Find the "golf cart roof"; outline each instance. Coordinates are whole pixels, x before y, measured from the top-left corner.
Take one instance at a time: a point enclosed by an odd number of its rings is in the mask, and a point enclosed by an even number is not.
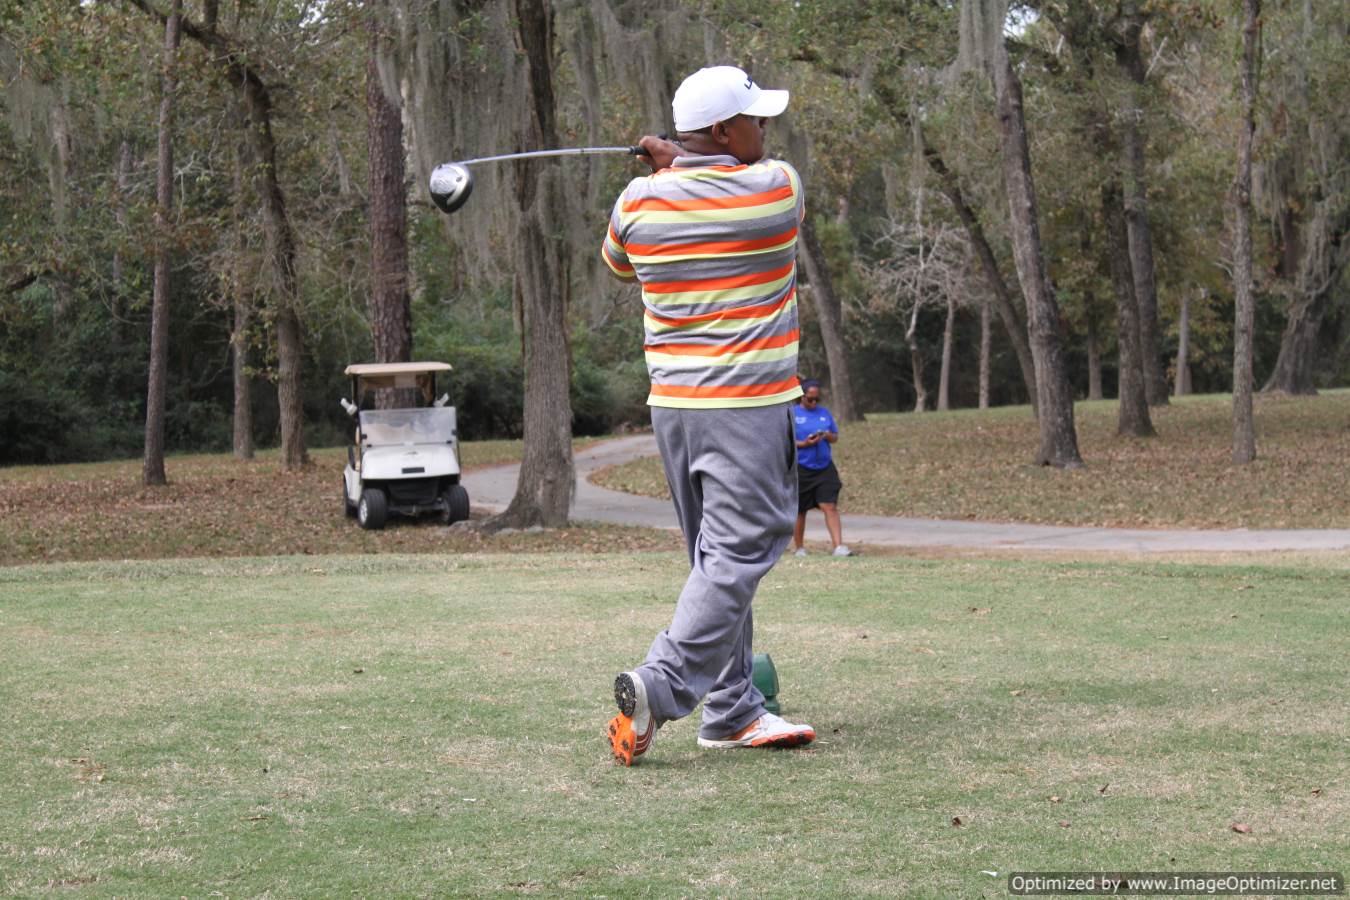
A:
[[[402,363],[388,363],[352,364],[345,369],[344,374],[366,378],[386,376],[411,375],[433,372],[452,371],[452,365],[442,362],[406,362]]]

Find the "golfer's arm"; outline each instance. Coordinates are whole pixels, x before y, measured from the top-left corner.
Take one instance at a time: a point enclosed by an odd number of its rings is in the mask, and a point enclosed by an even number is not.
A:
[[[601,254],[609,273],[614,277],[625,282],[633,282],[637,278],[635,270],[615,241],[611,233],[602,244]]]

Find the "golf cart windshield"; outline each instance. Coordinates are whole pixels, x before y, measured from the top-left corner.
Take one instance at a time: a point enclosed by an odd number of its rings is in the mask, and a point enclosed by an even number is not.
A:
[[[369,446],[404,445],[410,444],[449,443],[455,438],[455,412],[453,408],[423,408],[419,409],[368,410],[360,412],[360,427],[362,443]]]

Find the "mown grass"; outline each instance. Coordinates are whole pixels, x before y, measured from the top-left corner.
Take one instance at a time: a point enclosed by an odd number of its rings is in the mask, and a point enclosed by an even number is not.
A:
[[[312,465],[292,474],[280,471],[276,451],[264,452],[251,462],[236,462],[229,454],[173,456],[167,460],[168,486],[148,489],[141,484],[141,461],[133,460],[77,465],[0,468],[0,565],[50,561],[348,553],[526,552],[553,549],[568,552],[668,549],[679,546],[677,537],[661,531],[588,525],[542,533],[531,532],[493,535],[462,527],[444,528],[429,519],[392,518],[387,530],[363,533],[341,510],[341,485],[345,448],[312,450]],[[474,468],[520,460],[521,441],[463,443],[461,453],[472,500]]]
[[[764,582],[756,603],[756,644],[776,659],[786,713],[819,729],[818,744],[793,752],[698,751],[692,720],[668,724],[645,763],[630,771],[612,766],[600,736],[613,672],[633,664],[668,618],[687,565],[678,554],[555,556],[375,556],[43,565],[0,570],[0,696],[4,697],[0,750],[0,889],[23,896],[78,885],[81,896],[413,896],[511,895],[1004,897],[1009,870],[1343,870],[1350,849],[1345,754],[1350,726],[1344,683],[1350,578],[1344,570],[1191,565],[1069,564],[888,558],[784,560]]]
[[[1244,467],[1231,464],[1231,399],[1226,396],[1189,397],[1152,411],[1157,438],[1125,439],[1116,436],[1116,402],[1077,403],[1076,425],[1085,468],[1067,471],[1031,466],[1038,434],[1028,407],[915,414],[882,414],[843,429],[834,454],[845,488],[840,502],[843,512],[931,518],[1128,527],[1265,528],[1350,528],[1350,479],[1346,478],[1347,454],[1350,450],[1350,389],[1309,397],[1256,396],[1257,461]],[[650,458],[599,472],[595,480],[612,488],[652,496],[668,496],[659,461]]]

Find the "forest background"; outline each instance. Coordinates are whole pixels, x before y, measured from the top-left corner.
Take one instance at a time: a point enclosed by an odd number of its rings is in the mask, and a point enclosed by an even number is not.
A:
[[[1350,383],[1350,242],[1349,12],[1345,4],[1295,0],[1221,0],[1044,0],[1016,3],[897,0],[637,2],[593,0],[0,0],[0,429],[0,464],[134,457],[147,446],[147,416],[162,392],[164,446],[177,452],[290,445],[283,464],[302,464],[305,447],[339,444],[347,437],[345,364],[376,359],[444,359],[457,367],[450,386],[465,439],[521,436],[533,336],[557,327],[571,432],[594,435],[647,420],[640,303],[634,289],[606,279],[598,250],[613,198],[643,167],[619,156],[479,167],[470,203],[451,217],[432,206],[425,186],[438,162],[520,150],[634,143],[641,134],[670,132],[669,99],[682,77],[703,64],[741,64],[762,84],[792,90],[790,112],[769,126],[768,148],[802,170],[809,200],[802,243],[802,375],[825,376],[836,413],[1035,403],[1039,347],[1020,254],[1027,227],[1010,198],[1008,77],[1020,101],[1044,275],[1067,388],[1080,400],[1137,390],[1153,406],[1175,393],[1233,390],[1244,63],[1253,60],[1251,368],[1258,388],[1297,393]],[[1122,402],[1122,433],[1147,434],[1147,407],[1129,412]],[[549,321],[536,305],[540,284],[553,296]],[[161,346],[151,355],[158,282]],[[1006,51],[1007,77],[990,49]]]

